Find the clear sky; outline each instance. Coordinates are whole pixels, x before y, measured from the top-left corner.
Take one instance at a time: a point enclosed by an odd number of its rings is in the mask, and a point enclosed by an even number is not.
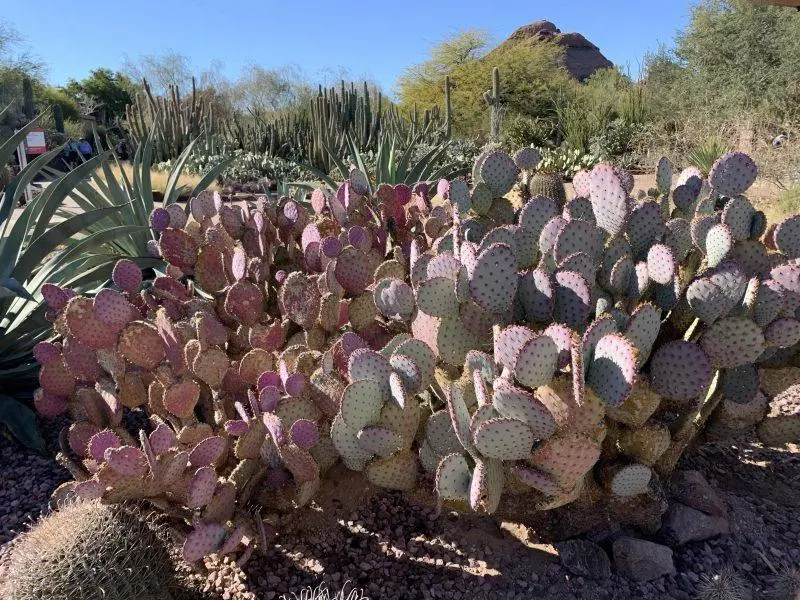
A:
[[[312,80],[344,68],[353,78],[371,78],[391,93],[404,66],[423,61],[431,44],[461,29],[473,27],[487,29],[495,42],[502,41],[518,27],[542,18],[552,21],[564,32],[578,31],[594,42],[611,61],[637,75],[644,53],[658,48],[659,43],[672,44],[675,33],[686,25],[691,0],[668,0],[654,4],[646,0],[401,0],[390,3],[380,0],[343,2],[312,0],[151,0],[84,2],[5,0],[2,16],[25,37],[33,52],[48,65],[48,79],[58,86],[70,78],[83,78],[92,68],[103,66],[115,69],[141,55],[176,51],[190,57],[194,71],[201,72],[216,63],[227,78],[236,78],[247,64],[258,64],[266,68],[295,64]]]

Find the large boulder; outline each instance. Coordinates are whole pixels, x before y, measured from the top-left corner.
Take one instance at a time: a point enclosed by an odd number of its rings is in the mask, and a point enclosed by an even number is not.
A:
[[[575,539],[562,542],[556,545],[562,565],[573,575],[593,579],[608,579],[611,575],[610,561],[606,553],[599,545],[586,540]]]
[[[592,43],[584,36],[578,32],[564,33],[551,22],[544,20],[539,20],[519,28],[510,36],[507,42],[525,41],[532,44],[548,41],[552,41],[564,47],[564,65],[571,75],[579,81],[584,81],[589,78],[598,70],[613,67],[613,63],[602,54],[597,46]]]
[[[662,529],[660,533],[663,540],[673,546],[677,546],[694,541],[701,541],[730,533],[730,526],[728,520],[724,517],[707,514],[696,509],[676,502],[670,508],[664,517]]]

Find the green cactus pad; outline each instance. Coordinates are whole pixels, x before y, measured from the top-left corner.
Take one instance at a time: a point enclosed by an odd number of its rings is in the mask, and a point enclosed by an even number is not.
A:
[[[774,241],[776,248],[788,258],[793,259],[800,258],[800,215],[793,215],[780,222],[776,227],[773,236]]]
[[[559,354],[559,349],[555,341],[549,335],[534,335],[523,343],[515,357],[511,359],[512,367],[501,363],[512,371],[516,380],[523,385],[532,389],[549,383],[558,364]],[[508,336],[499,337],[496,343],[496,349],[500,344],[507,343]],[[503,352],[507,352],[513,348],[504,347]],[[515,330],[510,328],[504,331]]]
[[[759,391],[760,383],[760,378],[758,368],[753,364],[748,364],[738,367],[724,370],[721,380],[722,392],[726,399],[738,404],[746,404],[754,400]]]
[[[455,179],[450,182],[449,198],[460,214],[465,214],[471,209],[470,195],[468,186],[465,180],[460,178],[459,179]]]
[[[529,455],[535,439],[534,433],[530,427],[521,421],[511,418],[499,417],[483,422],[475,431],[473,437],[475,447],[485,457],[508,461],[525,459]]]
[[[595,280],[596,270],[595,262],[583,252],[576,252],[564,258],[558,265],[559,271],[573,271],[579,273],[587,282]]]
[[[520,170],[535,170],[540,161],[541,156],[538,150],[535,148],[528,146],[529,147],[524,147],[517,151],[514,156],[514,162]]]
[[[194,563],[218,550],[223,543],[226,535],[226,529],[218,523],[198,524],[185,540],[182,551],[183,559],[188,563]]]
[[[591,311],[591,290],[589,284],[580,273],[572,271],[558,271],[555,276],[556,283],[554,291],[554,301],[553,320],[558,323],[562,323],[575,330],[582,330],[585,325]]]
[[[723,210],[721,218],[721,223],[727,226],[735,240],[744,240],[750,237],[752,221],[756,211],[750,202],[743,196],[737,196],[730,199],[726,204]]]
[[[552,477],[556,484],[563,489],[570,489],[588,473],[597,461],[600,455],[600,444],[580,434],[568,433],[550,437],[537,447],[532,453],[529,459],[530,465]]]
[[[720,213],[716,213],[708,215],[699,215],[694,217],[690,223],[690,231],[693,244],[705,254],[706,252],[706,239],[710,229],[720,223]]]
[[[495,512],[499,505],[505,483],[501,460],[483,460],[477,459],[470,484],[469,501],[471,508],[476,512],[481,511],[491,514]]]
[[[710,358],[703,348],[697,344],[680,340],[676,340],[660,346],[654,355],[650,365],[651,383],[654,390],[659,394],[670,399],[683,402],[695,399],[703,393],[711,381],[713,374],[713,370]]]
[[[373,455],[362,447],[359,442],[357,436],[358,430],[354,430],[347,425],[341,415],[336,416],[332,422],[330,431],[331,439],[337,452],[340,454],[346,467],[351,470],[356,471],[363,471],[367,463],[373,456]]]
[[[596,218],[594,214],[591,202],[587,196],[578,196],[568,201],[565,205],[563,214],[565,218],[570,221],[575,220],[582,220],[596,226]]]
[[[552,477],[537,469],[522,464],[518,464],[510,467],[510,473],[518,478],[522,483],[535,489],[540,492],[549,496],[554,496],[559,495],[562,491]]]
[[[554,305],[554,296],[552,276],[541,268],[523,273],[519,278],[518,291],[518,298],[524,310],[526,319],[530,321],[547,321],[551,319]]]
[[[421,416],[419,401],[414,397],[407,397],[405,404],[401,407],[394,403],[386,403],[382,409],[380,418],[376,424],[391,429],[399,436],[402,443],[402,449],[406,450],[410,449],[417,433]]]
[[[764,327],[777,318],[781,311],[783,304],[783,299],[784,289],[776,282],[772,280],[766,280],[758,288],[756,300],[753,312],[753,319],[759,326]]]
[[[402,443],[400,436],[391,429],[381,426],[374,425],[365,427],[358,432],[357,437],[358,441],[362,448],[372,454],[385,458],[401,449]]]
[[[734,243],[734,238],[727,225],[719,224],[710,228],[706,235],[705,250],[708,266],[714,267],[722,263],[731,251]]]
[[[491,209],[494,197],[493,191],[485,182],[477,182],[474,186],[470,198],[470,208],[477,214],[483,216],[487,215]]]
[[[538,240],[545,225],[554,217],[558,215],[558,210],[556,204],[552,199],[543,196],[539,196],[531,199],[523,206],[519,213],[518,224],[527,230],[534,238]]]
[[[547,221],[541,231],[539,238],[539,249],[542,255],[549,255],[553,249],[560,233],[563,228],[567,225],[567,221],[560,216],[556,216]]]
[[[448,406],[448,410],[451,421],[451,427],[462,447],[471,453],[474,453],[471,430],[471,417],[464,396],[462,389],[457,385],[453,384],[446,392]]]
[[[632,314],[624,335],[633,345],[637,350],[637,366],[641,367],[647,360],[658,335],[661,325],[661,312],[657,307],[650,303],[645,303],[637,307],[637,308]]]
[[[611,480],[610,485],[610,490],[615,496],[626,498],[645,493],[647,492],[650,480],[653,474],[651,468],[642,464],[631,464],[623,467],[616,471]]]
[[[768,325],[764,330],[764,335],[766,343],[771,346],[775,346],[781,348],[788,348],[800,342],[800,322],[796,319],[788,317],[783,317],[775,320]]]
[[[479,256],[470,280],[470,291],[474,302],[489,312],[497,313],[509,309],[515,297],[518,283],[515,257],[510,247],[503,244],[495,244],[483,251]]]
[[[656,174],[656,183],[658,190],[661,194],[668,194],[671,188],[673,169],[672,165],[667,157],[661,157],[657,165]]]
[[[425,439],[419,446],[419,456],[420,462],[426,472],[433,475],[436,473],[441,457],[433,451],[430,444]]]
[[[584,371],[589,366],[594,355],[594,351],[599,341],[605,336],[611,334],[618,333],[617,323],[611,315],[602,315],[592,322],[587,328],[582,338],[583,351],[584,355]]]
[[[590,198],[598,226],[613,236],[622,232],[627,222],[629,211],[628,197],[612,167],[606,164],[599,164],[592,170],[590,186]]]
[[[531,429],[534,435],[534,439],[539,440],[548,437],[554,433],[556,428],[556,422],[549,410],[535,395],[521,388],[516,387],[504,379],[495,379],[493,386],[492,404],[501,416],[522,421]]]
[[[598,260],[602,254],[604,241],[602,234],[593,224],[580,220],[570,220],[560,230],[553,249],[555,259],[558,264],[568,256],[576,252],[583,252],[594,262]]]
[[[656,244],[651,247],[647,253],[647,262],[648,276],[654,281],[662,285],[671,284],[678,267],[677,263],[671,249],[667,246],[663,244]]]
[[[662,234],[664,230],[664,222],[661,215],[661,208],[657,202],[647,201],[636,206],[631,212],[626,230],[635,258],[643,258],[651,246]]]
[[[628,396],[632,388],[636,375],[637,352],[634,346],[623,336],[619,334],[611,334],[603,337],[596,345],[592,361],[588,368],[587,377],[587,382],[598,396],[607,404],[611,406],[619,406]]]
[[[562,324],[556,323],[552,323],[542,332],[554,341],[558,350],[557,370],[565,369],[571,363],[572,330],[568,327]]]
[[[750,319],[739,317],[729,317],[719,320],[709,327],[700,340],[701,345],[717,368],[733,368],[756,361],[765,349],[765,339],[761,329]]]
[[[187,496],[187,507],[195,509],[200,509],[210,503],[213,497],[217,482],[217,476],[213,467],[206,466],[197,469],[192,477]]]
[[[372,484],[385,489],[408,491],[415,488],[417,477],[417,460],[412,452],[399,452],[387,458],[377,460],[369,464],[365,471],[367,478]]]
[[[458,314],[458,300],[456,296],[453,280],[442,277],[436,277],[422,282],[417,289],[416,295],[417,303],[420,310],[434,317],[446,317]]]
[[[510,191],[516,181],[517,176],[519,169],[510,156],[504,152],[498,150],[488,154],[483,161],[480,167],[480,179],[489,186],[495,197],[499,197],[504,195]]]
[[[414,339],[409,339],[400,343],[394,351],[395,354],[408,356],[418,367],[420,375],[420,389],[425,389],[432,383],[435,366],[436,358],[429,346],[420,340]]]
[[[445,500],[468,501],[472,474],[466,459],[461,453],[453,453],[447,455],[440,461],[436,470],[435,481],[435,489],[440,499]]]
[[[744,153],[738,152],[730,152],[719,158],[713,165],[709,174],[709,182],[712,187],[724,196],[733,197],[744,193],[752,185],[756,178],[758,170],[754,161]]]
[[[697,200],[697,195],[694,190],[690,186],[683,184],[677,186],[673,191],[673,201],[676,207],[685,214],[691,214],[694,210],[695,204]]]
[[[666,222],[666,228],[664,240],[665,244],[670,247],[676,259],[680,262],[684,260],[692,248],[692,242],[690,224],[686,219],[680,218],[674,218]]]
[[[384,399],[384,393],[388,394],[388,390],[382,389],[382,383],[372,379],[363,379],[352,382],[344,391],[341,404],[341,415],[348,428],[356,432],[378,420]]]

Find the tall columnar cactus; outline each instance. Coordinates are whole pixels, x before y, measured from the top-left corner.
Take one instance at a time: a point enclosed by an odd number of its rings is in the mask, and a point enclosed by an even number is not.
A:
[[[500,73],[498,67],[494,67],[492,71],[492,89],[484,92],[483,97],[485,101],[490,108],[490,140],[497,142],[500,138],[500,130],[502,118],[502,102],[500,88]]]
[[[568,201],[535,194],[516,212],[504,195],[534,170],[538,158],[531,148],[512,156],[489,148],[477,160],[471,187],[464,179],[372,188],[366,176],[354,167],[335,193],[313,192],[308,206],[287,198],[236,204],[209,192],[190,200],[188,215],[179,207],[158,208],[150,217],[157,240],[152,250],[166,262],[164,272],[148,283],[134,262],[121,261],[113,271],[113,285],[90,298],[50,284],[42,288],[58,340],[39,343],[34,353],[42,365],[35,403],[42,415],[70,415],[59,460],[76,478],[58,494],[114,502],[130,499],[147,500],[192,527],[183,554],[191,562],[209,553],[242,552],[244,561],[285,512],[310,502],[337,460],[379,487],[409,491],[432,480],[440,501],[489,513],[517,505],[514,498],[529,496],[528,507],[547,511],[581,500],[580,506],[617,507],[621,519],[636,502],[659,498],[661,482],[700,433],[716,440],[755,426],[768,444],[796,440],[798,419],[796,380],[776,370],[795,360],[800,334],[800,238],[797,216],[771,227],[743,195],[754,178],[752,161],[740,154],[722,156],[707,182],[696,171],[681,172],[673,189],[671,167],[662,160],[658,176],[660,198],[633,200],[629,175],[605,163],[575,177],[576,196]],[[142,408],[151,421],[136,439],[120,426],[125,410]],[[245,509],[255,504],[266,509],[263,518]]]

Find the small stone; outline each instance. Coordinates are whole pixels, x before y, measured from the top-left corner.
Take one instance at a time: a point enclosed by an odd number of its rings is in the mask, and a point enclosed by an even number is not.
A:
[[[561,564],[572,574],[578,577],[584,577],[592,579],[608,579],[611,575],[611,568],[610,561],[605,551],[598,545],[588,541],[579,539],[564,541],[556,546],[560,556]]]
[[[649,581],[671,573],[675,573],[672,550],[665,546],[651,542],[628,537],[616,540],[613,545],[613,552],[615,567],[620,574],[636,581]]]
[[[670,490],[672,497],[681,503],[710,515],[724,517],[727,512],[724,504],[714,489],[700,472],[695,470],[686,470],[676,472],[671,483]]]

